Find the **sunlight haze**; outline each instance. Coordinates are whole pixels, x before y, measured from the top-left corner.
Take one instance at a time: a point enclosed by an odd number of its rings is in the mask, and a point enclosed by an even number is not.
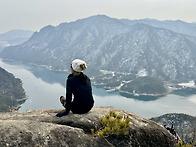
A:
[[[42,28],[48,25],[58,26],[60,23],[73,21],[95,15],[99,14],[106,15],[110,17],[121,19],[125,18],[130,20],[137,19],[149,18],[161,20],[181,20],[187,22],[196,22],[196,0],[81,0],[57,0],[32,0],[34,1],[26,0],[19,0],[15,1],[11,0],[0,0],[0,33],[4,33],[11,30],[16,29],[38,31]]]

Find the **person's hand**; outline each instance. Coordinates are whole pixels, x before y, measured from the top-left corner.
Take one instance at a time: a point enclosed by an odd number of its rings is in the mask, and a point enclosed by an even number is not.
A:
[[[61,112],[55,115],[58,117],[61,117],[69,114],[65,111],[63,112]]]

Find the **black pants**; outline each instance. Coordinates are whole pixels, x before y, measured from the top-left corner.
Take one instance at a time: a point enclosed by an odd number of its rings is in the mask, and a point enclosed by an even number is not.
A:
[[[94,102],[90,102],[90,104],[88,101],[88,106],[85,102],[85,104],[80,103],[82,104],[77,104],[72,102],[71,105],[71,111],[76,114],[82,114],[87,113],[91,110],[94,105]],[[66,108],[66,103],[64,106],[64,103],[62,103],[65,108]],[[65,99],[64,100],[65,102]]]
[[[76,114],[83,114],[89,112],[92,108],[94,104],[92,101],[92,103],[87,105],[83,104],[74,104],[72,101],[71,107],[71,111]]]

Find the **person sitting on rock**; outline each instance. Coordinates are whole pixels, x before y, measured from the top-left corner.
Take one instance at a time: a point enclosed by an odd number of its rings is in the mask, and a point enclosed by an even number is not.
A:
[[[171,128],[167,127],[166,126],[165,124],[164,126],[171,134],[176,136],[176,133],[174,129],[173,123],[172,121],[172,125]]]
[[[65,99],[62,95],[60,98],[60,100],[62,104],[65,108],[65,112],[61,112],[56,115],[57,117],[61,117],[69,114],[70,110],[74,113],[79,114],[83,114],[89,112],[92,108],[94,104],[94,100],[92,95],[92,91],[91,82],[88,76],[83,73],[83,72],[87,67],[86,63],[82,60],[78,59],[74,59],[76,60],[72,61],[71,68],[71,73],[68,77],[67,81],[66,82],[66,97]],[[72,101],[72,93],[74,97]]]
[[[174,129],[173,122],[172,123],[172,127],[171,125],[170,132],[171,134],[176,135],[176,133]]]

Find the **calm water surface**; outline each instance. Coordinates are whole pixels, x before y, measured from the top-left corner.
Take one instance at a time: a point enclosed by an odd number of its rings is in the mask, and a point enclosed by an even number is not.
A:
[[[44,68],[32,65],[26,65],[9,61],[4,61],[0,60],[0,66],[10,72],[16,77],[21,79],[23,83],[23,87],[25,90],[28,97],[25,103],[22,104],[19,110],[20,111],[34,110],[49,109],[63,109],[59,101],[59,97],[62,95],[65,95],[65,81],[67,77],[68,73],[56,71],[51,71]],[[189,114],[196,117],[196,89],[191,90],[179,91],[173,93],[166,96],[160,97],[156,99],[148,101],[142,100],[146,98],[144,97],[137,99],[137,97],[128,98],[119,94],[118,92],[110,93],[106,92],[105,89],[92,86],[93,94],[95,101],[95,107],[106,106],[111,106],[129,111],[146,118],[149,118],[162,115],[168,113],[182,113]]]

